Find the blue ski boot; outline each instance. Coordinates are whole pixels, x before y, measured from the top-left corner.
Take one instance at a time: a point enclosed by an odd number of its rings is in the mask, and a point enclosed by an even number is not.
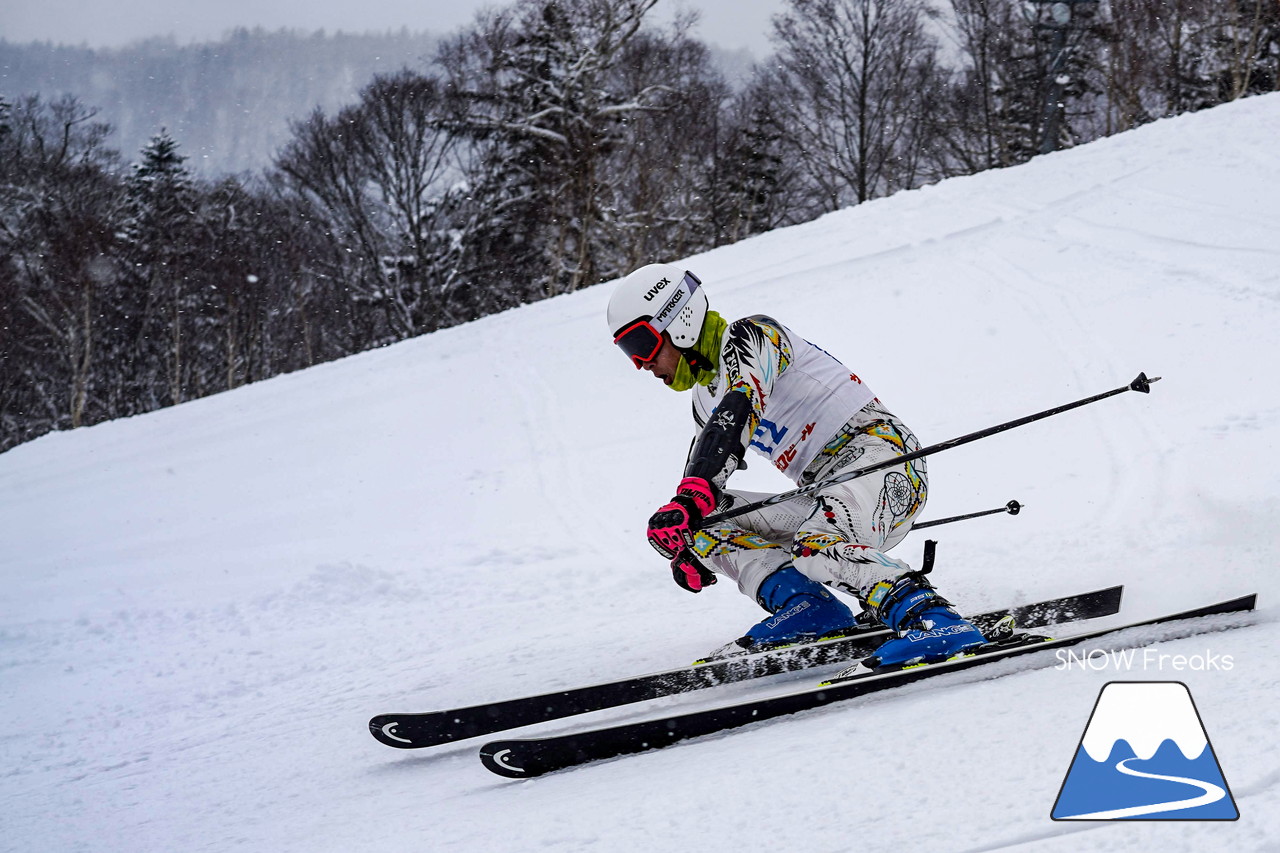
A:
[[[746,635],[736,641],[737,646],[754,651],[841,634],[859,626],[859,619],[823,585],[807,577],[788,563],[761,582],[757,597],[758,603],[772,615],[751,628]]]
[[[959,616],[947,600],[941,597],[920,573],[911,572],[893,581],[882,581],[874,585],[867,596],[866,603],[877,619],[898,635],[880,646],[865,662],[869,666],[896,666],[944,660],[965,650],[985,643],[986,639],[976,626]]]

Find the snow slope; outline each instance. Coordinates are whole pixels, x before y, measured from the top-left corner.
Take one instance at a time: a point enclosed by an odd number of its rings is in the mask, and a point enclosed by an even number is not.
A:
[[[1149,396],[1130,394],[936,456],[931,462],[931,518],[1023,500],[1026,511],[941,529],[937,584],[964,608],[995,606],[1124,582],[1128,618],[1260,592],[1256,626],[1154,646],[1158,665],[1059,670],[1051,659],[997,681],[961,675],[645,754],[519,783],[482,770],[474,742],[408,754],[384,748],[366,733],[372,713],[447,707],[665,668],[697,657],[740,633],[763,614],[726,583],[695,597],[679,590],[642,538],[643,522],[678,479],[690,431],[687,403],[614,353],[603,319],[607,285],[146,416],[43,438],[0,456],[0,849],[19,851],[606,851],[1093,850],[1280,850],[1280,777],[1272,746],[1279,722],[1280,386],[1280,96],[1270,95],[1159,123],[1011,169],[948,181],[687,259],[724,315],[770,312],[846,361],[928,444],[1127,383],[1140,371],[1164,377]],[[1236,823],[1055,824],[1047,817],[1101,686],[1127,677],[1188,683],[1242,815]],[[651,703],[696,705],[789,686],[786,681]],[[760,461],[734,483],[775,490],[788,484]],[[652,713],[642,706],[591,715],[592,723]],[[921,535],[896,552],[918,560]],[[1175,654],[1209,664],[1177,670]]]

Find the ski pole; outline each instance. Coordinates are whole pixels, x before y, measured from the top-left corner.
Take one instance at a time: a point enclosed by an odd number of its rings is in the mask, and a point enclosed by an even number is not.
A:
[[[1004,506],[987,510],[922,522],[912,526],[912,530],[921,530],[930,527],[1002,513],[1007,513],[1011,515],[1017,515],[1024,506],[1016,500],[1011,500]]]
[[[936,453],[1099,401],[1129,391],[1149,393],[1151,383],[1158,381],[1161,377],[1148,378],[1145,373],[1141,373],[1131,383],[1118,388],[955,438],[861,468],[839,474],[824,481],[803,486],[759,501],[728,509],[704,519],[699,527],[705,528],[758,509],[778,504],[797,497],[810,495],[830,486],[854,480],[875,472],[928,456]]]

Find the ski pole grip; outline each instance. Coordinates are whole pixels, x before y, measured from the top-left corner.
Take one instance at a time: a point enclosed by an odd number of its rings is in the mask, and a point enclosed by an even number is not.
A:
[[[920,575],[927,575],[932,571],[934,562],[937,543],[935,540],[926,540],[924,547]]]

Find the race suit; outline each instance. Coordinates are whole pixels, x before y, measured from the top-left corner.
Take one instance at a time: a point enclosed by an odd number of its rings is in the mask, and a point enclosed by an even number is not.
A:
[[[916,437],[882,405],[865,383],[837,359],[769,317],[753,316],[729,324],[722,341],[717,376],[707,385],[696,386],[693,407],[698,429],[686,468],[686,476],[703,476],[721,491],[721,510],[766,496],[725,489],[728,478],[741,464],[746,447],[764,456],[799,485],[810,485],[847,470],[902,455],[920,448]],[[904,538],[928,497],[926,468],[922,458],[742,515],[696,533],[694,549],[706,567],[735,581],[744,594],[756,598],[761,581],[789,562],[809,578],[864,598],[865,591],[878,581],[900,577],[910,567],[884,553]],[[733,435],[717,444],[708,433],[729,423]]]

